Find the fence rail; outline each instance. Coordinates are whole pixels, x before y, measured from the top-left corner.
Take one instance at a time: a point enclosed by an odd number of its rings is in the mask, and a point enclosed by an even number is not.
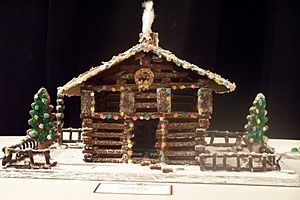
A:
[[[61,138],[62,143],[79,143],[83,141],[82,139],[82,135],[83,131],[91,130],[88,128],[75,128],[69,127],[71,128],[64,128],[62,129]],[[67,134],[67,138],[65,137]]]
[[[242,139],[245,134],[244,132],[234,132],[214,130],[211,131],[197,130],[197,134],[199,138],[199,141],[195,148],[198,156],[195,157],[196,161],[199,165],[201,170],[211,170],[216,171],[216,170],[239,171],[263,171],[280,170],[279,159],[275,153],[271,151],[269,152],[267,151],[263,153],[245,152],[238,151],[247,146],[242,142]],[[227,149],[222,148],[226,147]]]
[[[211,170],[215,171],[217,170],[238,171],[253,171],[257,172],[261,171],[265,171],[280,170],[280,167],[277,160],[281,159],[276,160],[276,154],[258,153],[243,153],[239,152],[237,153],[227,153],[219,154],[215,153],[213,154],[209,154],[201,153],[195,158],[200,167],[201,171],[207,170]],[[228,162],[228,158],[233,158],[237,162]],[[209,164],[208,159],[212,160]]]
[[[205,131],[203,135],[203,137],[210,138],[208,143],[206,144],[207,146],[224,147],[229,147],[234,146],[236,141],[234,143],[230,143],[230,138],[237,140],[241,139],[245,134],[244,132],[233,132],[225,131],[213,130],[211,131]],[[216,137],[217,138],[224,138],[224,142],[218,143],[215,142]]]

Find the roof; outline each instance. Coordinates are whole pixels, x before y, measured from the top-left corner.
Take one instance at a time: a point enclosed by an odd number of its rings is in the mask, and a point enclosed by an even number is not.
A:
[[[208,70],[205,70],[197,66],[179,58],[171,52],[160,47],[158,45],[144,40],[140,43],[132,47],[126,51],[116,56],[113,56],[112,59],[107,62],[102,62],[102,64],[96,67],[93,67],[88,71],[71,80],[63,86],[58,88],[58,95],[76,96],[80,96],[80,87],[84,82],[93,77],[127,59],[135,55],[140,52],[151,52],[157,55],[157,56],[165,58],[167,61],[175,63],[176,65],[185,69],[191,70],[196,72],[200,75],[208,78],[214,81],[218,86],[223,86],[221,90],[216,91],[214,92],[221,93],[225,93],[234,91],[236,87],[235,83],[233,83],[228,80],[223,78],[219,75],[212,72]]]

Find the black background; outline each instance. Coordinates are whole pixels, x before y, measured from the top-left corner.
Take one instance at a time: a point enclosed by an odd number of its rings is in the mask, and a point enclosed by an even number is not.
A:
[[[263,92],[267,99],[267,108],[269,115],[269,127],[268,136],[274,138],[295,138],[300,139],[299,110],[300,96],[299,90],[300,44],[300,1],[282,0],[254,0],[250,1],[230,0],[161,0],[154,3],[156,17],[152,29],[160,34],[160,46],[171,51],[181,58],[189,61],[203,68],[211,70],[236,83],[237,87],[236,91],[230,94],[214,95],[214,112],[211,122],[211,129],[242,131],[248,111],[257,93]],[[56,88],[89,69],[128,49],[137,43],[142,24],[141,19],[143,9],[140,0],[98,1],[35,0],[15,1],[0,1],[0,135],[24,135],[28,127],[27,121],[30,117],[28,113],[34,95],[41,86],[45,86],[51,95],[54,106],[56,97]],[[66,98],[65,126],[80,127],[79,111],[80,105],[78,97]]]

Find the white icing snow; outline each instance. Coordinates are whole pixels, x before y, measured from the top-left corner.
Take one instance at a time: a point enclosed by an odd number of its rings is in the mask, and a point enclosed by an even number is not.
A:
[[[295,172],[291,170],[282,162],[283,171],[259,172],[239,172],[217,171],[200,171],[199,166],[193,165],[164,165],[161,167],[168,167],[173,168],[173,172],[164,174],[161,170],[152,170],[147,166],[143,166],[136,164],[91,163],[86,163],[82,160],[83,156],[82,152],[81,145],[77,143],[77,148],[71,148],[65,149],[63,148],[51,149],[51,162],[58,162],[57,166],[56,166],[51,169],[26,169],[4,168],[0,169],[0,177],[23,178],[35,178],[58,179],[90,180],[113,181],[127,181],[160,182],[193,183],[205,183],[228,184],[266,185],[289,186],[300,186],[299,176]],[[35,157],[35,161],[40,162],[44,162],[44,157],[40,155]],[[73,146],[76,147],[75,143]]]

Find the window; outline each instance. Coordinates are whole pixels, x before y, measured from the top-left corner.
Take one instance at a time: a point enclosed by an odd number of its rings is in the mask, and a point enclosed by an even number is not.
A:
[[[172,90],[172,96],[171,100],[172,112],[197,112],[197,89],[178,89],[176,90]]]
[[[99,93],[95,92],[95,111],[98,112],[119,112],[120,108],[120,92],[102,91]]]

